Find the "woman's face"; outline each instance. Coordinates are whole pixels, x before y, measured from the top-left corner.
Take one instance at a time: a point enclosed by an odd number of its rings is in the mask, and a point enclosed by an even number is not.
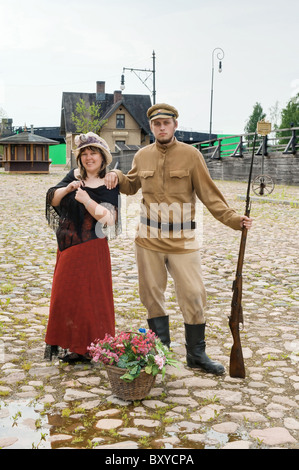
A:
[[[87,147],[82,150],[81,157],[81,162],[87,173],[98,173],[102,166],[103,161],[103,157],[100,151],[95,148],[91,149]]]

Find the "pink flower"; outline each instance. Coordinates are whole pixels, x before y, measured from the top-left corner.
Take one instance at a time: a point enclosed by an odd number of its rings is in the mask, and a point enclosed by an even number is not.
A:
[[[158,355],[157,354],[154,358],[155,362],[158,366],[160,370],[162,369],[165,363],[165,357],[162,357]]]

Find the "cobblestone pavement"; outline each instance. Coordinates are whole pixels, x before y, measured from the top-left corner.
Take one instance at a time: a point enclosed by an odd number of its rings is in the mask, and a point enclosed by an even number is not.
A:
[[[125,402],[112,396],[105,370],[99,365],[62,365],[59,361],[47,362],[43,359],[45,330],[47,323],[51,285],[56,253],[56,241],[44,218],[44,201],[47,188],[59,181],[66,171],[53,167],[50,175],[9,175],[0,169],[1,206],[0,288],[0,447],[8,449],[50,448],[203,449],[237,449],[298,448],[299,440],[299,355],[298,320],[299,304],[298,233],[299,211],[292,202],[299,201],[299,188],[277,187],[271,197],[279,202],[286,199],[292,203],[284,205],[254,201],[251,214],[255,221],[254,227],[248,234],[243,275],[243,305],[245,324],[241,335],[246,371],[246,379],[232,379],[228,373],[229,357],[232,340],[228,324],[233,282],[239,248],[240,232],[235,232],[216,221],[203,208],[203,227],[202,262],[208,297],[207,326],[207,352],[214,359],[222,361],[228,372],[223,376],[217,377],[186,368],[183,320],[177,305],[171,278],[167,290],[167,307],[170,317],[172,348],[181,365],[178,369],[169,367],[163,383],[159,378],[147,399],[135,402]],[[110,243],[113,276],[117,329],[146,326],[145,311],[139,300],[137,278],[132,237],[140,194],[123,200],[126,217],[123,236]],[[246,183],[216,182],[231,205],[243,214]]]

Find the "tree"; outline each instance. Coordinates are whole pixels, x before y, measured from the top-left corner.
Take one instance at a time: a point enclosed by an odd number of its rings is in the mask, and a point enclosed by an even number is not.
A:
[[[7,118],[7,114],[5,110],[1,107],[0,108],[0,118]]]
[[[280,129],[287,129],[291,127],[299,127],[299,92],[293,97],[291,98],[284,109],[282,109],[281,116],[281,122]],[[286,137],[290,138],[290,131],[279,132],[281,138],[280,143],[286,145],[287,141],[286,142]]]
[[[279,122],[281,122],[281,110],[279,106],[279,102],[277,100],[274,105],[270,107],[268,113],[269,121],[271,124],[271,132],[268,136],[269,140],[271,140],[271,145],[275,145],[278,143],[277,132],[276,132],[279,127]]]
[[[261,120],[265,118],[266,114],[267,113],[264,113],[263,109],[260,103],[256,102],[254,106],[253,111],[246,124],[245,129],[245,133],[252,133],[256,132],[257,127],[257,123]]]
[[[76,132],[81,133],[93,132],[99,135],[102,128],[108,121],[101,119],[101,106],[94,103],[88,106],[82,98],[76,103],[75,113],[72,113],[71,119],[74,123],[76,128]]]
[[[5,110],[1,107],[0,108],[0,121],[1,119],[0,128],[0,137],[2,137],[6,123],[7,118],[7,114]],[[3,156],[4,150],[4,149],[3,145],[0,145],[0,155]]]
[[[3,133],[4,127],[6,124],[7,114],[5,110],[1,107],[0,108],[0,137]],[[2,149],[2,146],[1,147]]]
[[[271,123],[272,130],[277,130],[279,127],[279,122],[281,122],[281,111],[278,100],[277,100],[273,106],[269,108],[268,114],[269,116],[269,120]]]
[[[298,93],[293,97],[291,98],[284,109],[282,109],[281,116],[281,122],[280,129],[290,128],[291,126],[295,127],[299,127],[299,93]]]

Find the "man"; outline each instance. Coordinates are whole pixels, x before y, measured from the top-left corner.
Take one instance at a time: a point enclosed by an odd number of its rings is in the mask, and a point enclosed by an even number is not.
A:
[[[106,175],[106,184],[109,189],[119,183],[120,192],[128,195],[135,194],[141,187],[142,193],[141,216],[135,240],[135,250],[138,269],[140,298],[148,313],[148,324],[166,346],[170,347],[169,320],[164,307],[164,294],[167,283],[167,271],[174,280],[178,303],[184,317],[187,365],[192,368],[199,368],[209,373],[220,375],[224,373],[224,366],[211,360],[205,352],[205,318],[206,294],[203,282],[199,249],[199,243],[195,235],[195,210],[196,196],[201,200],[216,219],[236,230],[241,230],[244,224],[249,229],[253,220],[245,216],[237,215],[235,211],[229,207],[221,193],[212,181],[201,153],[194,147],[178,141],[174,135],[178,125],[178,112],[173,106],[164,103],[151,106],[147,113],[151,130],[155,138],[155,142],[139,150],[134,157],[131,169],[126,176],[120,170],[114,170]]]

